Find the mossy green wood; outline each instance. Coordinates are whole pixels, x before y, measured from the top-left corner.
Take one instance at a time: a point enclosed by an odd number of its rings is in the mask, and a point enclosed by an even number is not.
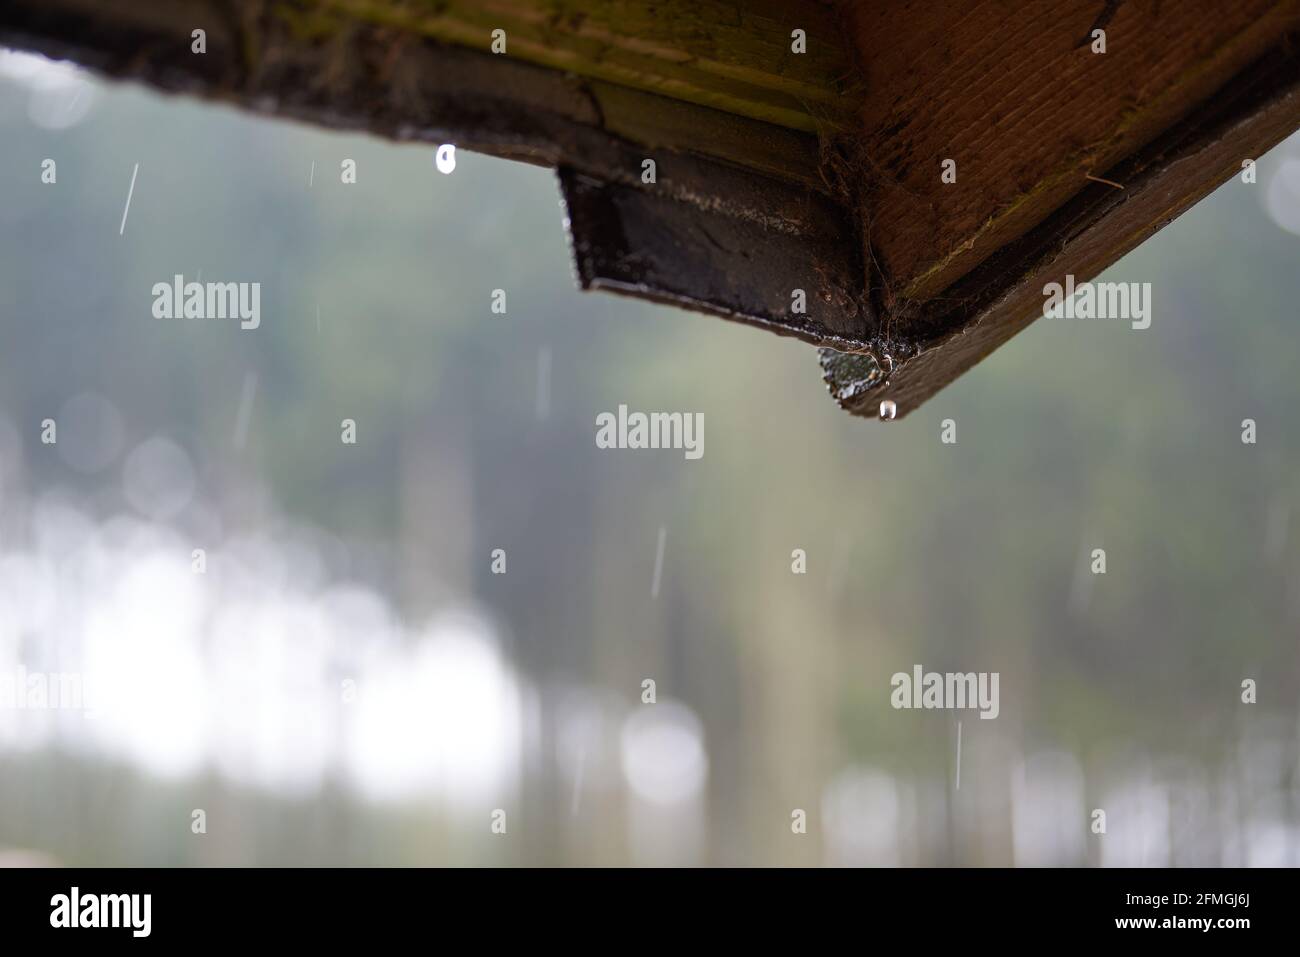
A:
[[[494,30],[505,30],[506,55],[539,65],[806,132],[849,127],[856,105],[854,72],[835,13],[821,4],[783,0],[752,0],[744,3],[713,0],[666,0],[652,4],[627,0],[282,0],[272,11],[296,23],[303,33],[319,37],[350,24],[382,25],[471,49],[490,51]],[[795,52],[794,31],[803,31],[804,52]]]

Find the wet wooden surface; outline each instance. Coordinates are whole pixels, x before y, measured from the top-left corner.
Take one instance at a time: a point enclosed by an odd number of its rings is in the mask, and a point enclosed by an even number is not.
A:
[[[832,391],[849,410],[873,417],[883,399],[906,415],[1041,314],[1042,286],[1069,273],[1084,282],[1300,126],[1300,0],[872,0],[650,3],[627,0],[485,0],[481,3],[383,0],[143,0],[124,5],[85,0],[8,0],[0,9],[0,43],[76,60],[106,74],[310,122],[471,149],[562,169],[575,212],[574,251],[582,284],[673,303],[862,355],[826,364]],[[191,53],[190,30],[207,30],[208,53]],[[492,29],[507,30],[507,55],[491,53]],[[639,178],[643,159],[654,158],[660,173],[653,184]],[[808,54],[789,50],[795,28],[807,31]],[[795,288],[807,293],[806,313],[785,307]],[[956,183],[941,181],[944,159],[956,161]],[[1106,53],[1093,52],[1094,30],[1105,30]]]

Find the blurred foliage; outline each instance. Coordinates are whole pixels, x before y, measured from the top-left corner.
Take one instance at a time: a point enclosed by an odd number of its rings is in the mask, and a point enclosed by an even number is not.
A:
[[[913,415],[886,425],[848,417],[825,395],[813,349],[719,320],[575,290],[552,173],[461,152],[454,175],[438,174],[431,149],[321,131],[122,87],[105,87],[85,123],[56,132],[32,125],[21,86],[0,85],[0,413],[20,431],[33,490],[65,489],[107,511],[121,509],[120,468],[81,477],[38,446],[39,421],[84,389],[110,397],[127,421],[128,448],[159,432],[179,442],[195,460],[203,502],[228,529],[256,526],[270,511],[319,526],[357,546],[341,575],[370,576],[416,613],[444,593],[473,598],[492,610],[513,635],[515,661],[533,679],[590,682],[634,703],[644,674],[701,715],[710,751],[714,860],[802,859],[774,843],[791,806],[813,806],[826,778],[853,762],[947,774],[950,718],[891,710],[888,677],[919,662],[929,669],[1002,672],[1000,720],[967,722],[967,735],[996,731],[1022,748],[1063,747],[1087,761],[1118,746],[1214,758],[1253,717],[1238,700],[1243,676],[1260,680],[1260,712],[1296,719],[1300,608],[1296,324],[1300,239],[1274,226],[1261,200],[1287,144],[1260,161],[1260,184],[1231,182],[1104,275],[1154,284],[1154,322],[1145,332],[1119,322],[1040,321]],[[603,452],[593,445],[595,415],[617,407],[704,412],[706,455],[695,463],[674,452]],[[261,329],[151,318],[153,282],[201,279],[263,282]],[[246,373],[259,382],[247,447],[231,442]],[[552,362],[550,416],[536,416],[538,355],[548,348]],[[649,594],[658,527],[668,530],[661,595]],[[1289,515],[1291,533],[1277,554],[1266,553],[1270,516]],[[134,162],[141,165],[124,236],[116,234]],[[344,450],[337,433],[342,417],[358,421],[358,447]],[[507,547],[510,575],[489,576],[487,554]],[[1108,574],[1086,575],[1090,548],[1107,549]],[[57,158],[58,185],[40,184],[40,160]],[[791,549],[808,551],[808,575],[790,574]],[[1242,445],[1240,421],[1257,419],[1259,444]],[[490,313],[492,289],[508,291],[508,315]],[[342,159],[356,159],[358,183],[339,183]],[[939,443],[944,418],[957,421],[957,445]]]

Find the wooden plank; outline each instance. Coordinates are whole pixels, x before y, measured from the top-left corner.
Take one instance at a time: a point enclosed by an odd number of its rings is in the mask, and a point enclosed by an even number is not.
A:
[[[5,43],[70,58],[107,74],[340,127],[364,129],[396,138],[451,139],[451,132],[441,120],[455,96],[469,97],[482,108],[460,110],[466,122],[456,123],[459,145],[553,166],[565,148],[546,142],[539,128],[556,117],[653,149],[663,148],[717,158],[824,191],[818,139],[805,132],[626,87],[549,70],[527,69],[527,59],[516,55],[491,56],[482,43],[474,54],[427,40],[431,25],[418,17],[406,26],[377,25],[385,9],[397,20],[398,3],[370,4],[370,23],[356,23],[331,0],[304,0],[267,6],[251,0],[139,0],[129,5],[105,5],[96,0],[13,0],[0,10],[0,29]],[[198,24],[207,31],[207,54],[198,57],[190,52],[190,32]],[[441,108],[427,109],[423,99],[432,95]],[[531,123],[527,115],[535,112],[544,121]]]
[[[484,26],[464,4],[431,0],[143,0],[121,7],[90,0],[10,0],[0,8],[0,42],[72,58],[107,73],[326,125],[458,146],[562,169],[574,225],[575,256],[584,285],[669,301],[842,350],[822,360],[834,395],[854,412],[872,415],[885,399],[905,415],[1040,314],[1044,282],[1093,276],[1300,124],[1295,48],[1298,0],[1243,0],[1222,10],[1209,0],[1179,3],[988,0],[845,4],[868,85],[855,130],[837,132],[821,121],[821,102],[841,101],[855,82],[798,73],[783,63],[757,69],[752,58],[778,35],[771,25],[744,39],[763,15],[785,32],[792,3],[700,4],[700,22],[674,4],[506,2],[524,38],[577,59],[569,72],[539,47],[532,63],[475,49]],[[753,117],[788,96],[823,135]],[[680,14],[700,29],[642,23],[656,11]],[[208,30],[208,55],[191,55],[188,32],[198,23]],[[799,287],[809,293],[807,314],[786,310],[783,296]],[[957,184],[940,182],[938,161],[949,154],[958,160]],[[1107,29],[1107,53],[1093,54],[1085,40],[1094,26]],[[651,155],[661,171],[653,187],[640,182],[641,160]],[[825,97],[805,100],[798,84],[824,84]],[[677,42],[689,54],[678,64],[671,53]],[[545,5],[548,18],[526,19]]]
[[[856,350],[868,345],[874,319],[864,295],[861,264],[844,211],[825,199],[809,204],[806,194],[789,193],[789,213],[781,226],[734,210],[750,189],[767,193],[763,206],[774,210],[778,205],[771,193],[775,184],[738,171],[730,175],[748,180],[727,184],[728,205],[691,201],[699,192],[689,189],[675,193],[629,184],[607,182],[561,168],[561,180],[570,222],[576,268],[583,288],[637,296],[754,325],[817,345]],[[720,186],[718,169],[703,171],[710,186]]]
[[[870,211],[869,234],[878,296],[896,328],[906,332],[910,309],[938,296],[998,250],[1027,233],[1104,173],[1185,118],[1233,77],[1275,47],[1300,21],[1300,4],[1291,0],[1126,0],[928,0],[924,2],[882,3],[853,0],[844,4],[868,89],[860,118],[861,203]],[[941,182],[941,161],[956,160],[956,183]],[[1106,52],[1093,53],[1091,30],[1105,29]]]
[[[857,86],[837,14],[827,5],[789,0],[664,0],[651,4],[634,0],[428,0],[404,3],[399,0],[300,0],[272,5],[303,23],[314,13],[343,14],[352,23],[388,25],[403,31],[487,52],[493,29],[505,30],[508,55],[536,64],[806,132],[848,126],[855,111]],[[792,51],[792,30],[806,31],[806,53]]]
[[[382,26],[357,25],[317,42],[303,40],[303,25],[273,18],[252,24],[236,16],[213,18],[198,0],[168,0],[169,18],[119,18],[113,8],[84,9],[80,0],[15,0],[0,12],[0,40],[78,60],[112,76],[136,78],[165,89],[195,93],[311,122],[460,147],[562,169],[575,255],[583,287],[634,294],[757,325],[810,343],[850,349],[873,348],[874,319],[865,298],[861,259],[851,212],[827,193],[816,140],[801,133],[639,91],[613,88],[506,57],[449,46]],[[193,23],[209,23],[207,55],[191,54],[189,32]],[[641,182],[645,158],[656,160],[655,182]],[[804,310],[794,309],[793,291],[803,290]],[[76,18],[58,15],[64,8],[77,8]]]
[[[897,362],[887,377],[871,357],[822,353],[824,378],[841,405],[858,415],[877,417],[882,402],[893,402],[899,419],[916,409],[931,396],[1043,314],[1045,283],[1063,283],[1067,273],[1084,282],[1150,237],[1211,191],[1242,172],[1242,160],[1258,157],[1300,127],[1300,61],[1291,51],[1300,48],[1300,36],[1287,36],[1278,48],[1235,78],[1192,115],[1133,156],[1100,174],[1125,186],[1121,190],[1101,182],[1090,184],[1033,230],[991,256],[917,316],[916,324],[934,332],[917,355]],[[1154,322],[1162,321],[1158,306]]]
[[[598,106],[603,128],[612,135],[653,148],[663,148],[721,159],[780,179],[792,181],[825,192],[827,184],[822,172],[819,142],[815,137],[782,127],[679,101],[667,101],[659,96],[598,81],[584,84]]]

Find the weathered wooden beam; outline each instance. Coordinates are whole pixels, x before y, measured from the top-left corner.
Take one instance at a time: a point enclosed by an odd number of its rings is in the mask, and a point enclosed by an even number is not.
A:
[[[645,92],[659,84],[646,77],[640,87],[618,85],[598,78],[610,72],[600,61],[585,70],[521,69],[529,60],[524,34],[508,33],[509,54],[490,56],[491,28],[470,31],[453,10],[472,5],[420,0],[374,0],[365,4],[341,0],[143,0],[124,5],[107,5],[95,0],[13,0],[0,9],[0,36],[6,44],[71,59],[116,78],[137,79],[165,90],[198,94],[269,112],[308,110],[316,122],[392,136],[432,139],[438,116],[415,100],[414,92],[438,94],[440,104],[461,95],[505,109],[504,122],[483,115],[484,135],[465,127],[461,142],[481,141],[491,150],[504,140],[536,142],[541,153],[523,158],[543,162],[562,151],[525,123],[528,112],[575,121],[634,143],[691,151],[820,188],[818,138],[799,129],[755,120],[742,111],[724,112],[699,106],[709,74],[703,74],[692,97],[680,99]],[[561,10],[569,22],[585,23],[572,6],[548,0],[511,0],[494,6],[532,12],[529,22],[540,19],[543,11]],[[807,59],[817,72],[843,71],[843,48],[823,43]],[[206,31],[207,54],[192,54],[190,32],[199,27]],[[557,43],[561,27],[552,23],[543,34]],[[766,75],[779,84],[783,75],[775,68]],[[474,42],[449,46],[452,37]]]
[[[953,134],[953,143],[941,144],[924,128],[931,156],[908,144],[910,126],[889,130],[884,138],[910,160],[893,159],[906,189],[880,188],[870,179],[863,202],[869,218],[872,295],[882,327],[917,350],[901,360],[823,355],[824,376],[835,398],[854,413],[875,417],[885,402],[893,415],[906,415],[1042,314],[1045,285],[1072,274],[1078,282],[1089,280],[1242,169],[1242,160],[1258,157],[1300,126],[1300,68],[1296,3],[1245,4],[1220,17],[1217,3],[1191,1],[1159,7],[1168,17],[1168,30],[1157,29],[1154,6],[1135,4],[1125,28],[1125,7],[1109,18],[1107,54],[1093,54],[1086,45],[1077,55],[1091,57],[1072,67],[1074,33],[1044,24],[1028,54],[1039,106],[1025,118],[996,96],[983,103],[986,133],[963,102],[950,102],[953,118],[930,120]],[[974,156],[994,158],[993,166],[959,162],[957,184],[943,184],[938,174],[939,157],[959,152],[964,137],[993,144],[972,147]],[[1069,131],[1081,112],[1096,113],[1095,98],[1105,95],[1111,106],[1106,118],[1088,117],[1097,131],[1112,130],[1103,143],[1080,139]],[[1039,45],[1055,42],[1064,82],[1033,68]],[[938,233],[890,227],[905,205],[931,223],[947,224]],[[1044,148],[1033,141],[1046,138],[1052,161],[1038,160],[1021,179],[1006,165]],[[962,33],[981,22],[990,29],[996,6],[981,2],[966,10]],[[1128,29],[1129,43],[1147,52],[1109,61]],[[1087,37],[1099,13],[1093,4],[1083,21]],[[885,195],[902,196],[914,186],[921,192],[898,205]],[[929,9],[955,16],[955,4],[942,2]],[[1115,62],[1129,62],[1129,73],[1113,76]],[[912,264],[912,272],[895,273],[901,260]],[[1028,7],[1026,23],[1033,24],[1036,8]],[[988,149],[1005,151],[1000,161]]]
[[[870,348],[874,319],[862,294],[864,279],[846,212],[831,202],[791,194],[779,221],[736,213],[737,206],[775,213],[773,196],[746,195],[749,190],[769,191],[771,185],[750,177],[725,189],[730,206],[684,201],[667,193],[601,180],[562,167],[561,180],[569,216],[576,267],[583,287],[646,298],[756,325],[815,344],[842,349]],[[792,309],[792,292],[797,289],[804,300],[798,311]],[[710,188],[720,185],[717,169],[706,174]]]
[[[849,410],[874,416],[884,401],[904,416],[1041,314],[1044,283],[1093,276],[1300,125],[1296,49],[1300,0],[1180,0],[933,0],[927,3],[838,3],[594,0],[145,0],[122,6],[88,0],[9,0],[0,10],[0,42],[71,58],[109,74],[323,124],[457,146],[560,168],[581,283],[698,309],[833,348],[822,360],[831,391]],[[208,31],[208,55],[190,54],[190,30]],[[489,53],[496,29],[506,30],[507,54]],[[794,29],[807,31],[807,54],[789,48]],[[639,178],[645,157],[658,163],[653,184]],[[956,181],[942,178],[944,159],[956,162]],[[807,310],[792,308],[795,289],[804,290]]]
[[[1300,3],[1275,0],[1206,0],[1105,2],[1096,0],[937,0],[908,6],[904,21],[899,5],[864,2],[845,3],[869,95],[862,100],[859,144],[864,201],[870,206],[870,236],[883,293],[894,309],[938,297],[986,258],[1031,230],[1090,183],[1180,122],[1241,72],[1273,50],[1300,21]],[[948,158],[956,163],[955,183],[941,179],[941,163]],[[1095,52],[1094,30],[1104,31],[1104,52]]]
[[[343,14],[353,23],[393,26],[409,33],[468,48],[487,50],[494,30],[505,30],[508,55],[531,63],[808,132],[851,124],[857,105],[856,78],[835,11],[828,5],[790,0],[747,0],[743,3],[712,0],[500,0],[315,0],[281,5],[308,25],[319,15]],[[792,32],[797,28],[805,33],[806,51],[792,50]]]
[[[1043,314],[1045,284],[1064,283],[1067,274],[1085,282],[1147,239],[1224,182],[1242,173],[1242,160],[1257,158],[1300,126],[1300,60],[1291,50],[1300,48],[1300,37],[1288,37],[1274,50],[1235,77],[1190,116],[1129,157],[1098,175],[1107,181],[1090,183],[1033,229],[991,255],[911,317],[923,331],[919,355],[892,364],[887,377],[871,357],[822,353],[824,377],[840,404],[857,414],[875,418],[886,401],[901,418]]]
[[[482,52],[444,45],[407,26],[354,21],[333,2],[272,5],[270,13],[251,3],[169,0],[158,18],[140,15],[143,2],[124,18],[115,8],[89,6],[82,0],[16,0],[0,13],[0,41],[74,59],[104,73],[327,125],[460,147],[561,169],[578,272],[584,287],[633,294],[731,318],[817,344],[847,349],[872,348],[874,330],[853,218],[821,174],[820,143],[808,134],[647,92],[583,78],[488,52],[490,30],[482,31]],[[207,31],[207,54],[191,53],[190,31],[201,24]],[[656,160],[654,182],[643,182],[643,161]],[[796,288],[807,307],[792,309]],[[283,14],[290,6],[309,19]],[[392,11],[396,3],[367,7]]]

